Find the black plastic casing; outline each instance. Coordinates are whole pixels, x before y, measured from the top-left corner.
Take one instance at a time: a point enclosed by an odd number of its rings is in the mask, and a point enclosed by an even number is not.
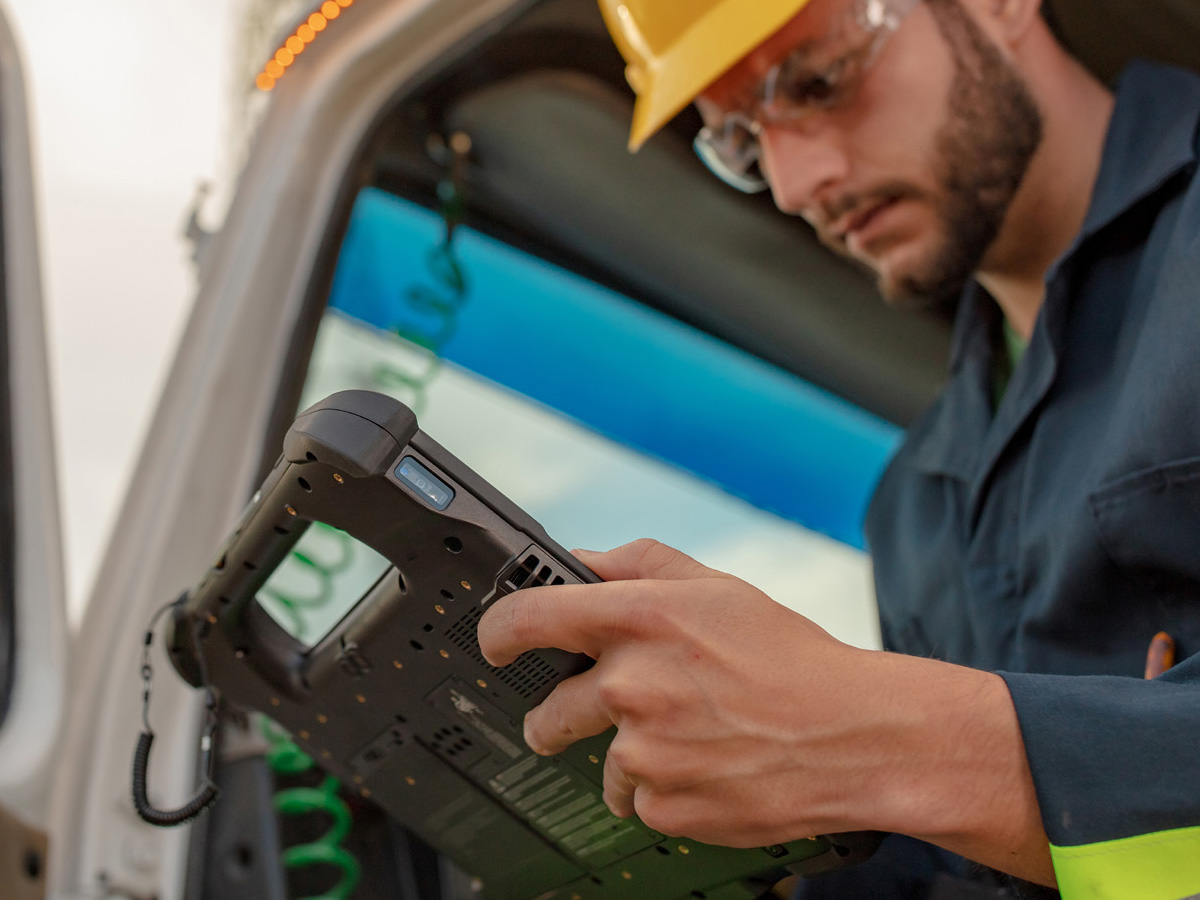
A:
[[[326,769],[481,880],[487,900],[649,898],[755,899],[789,870],[812,874],[853,864],[872,854],[881,836],[871,833],[825,836],[770,848],[733,850],[662,836],[635,820],[618,820],[601,801],[604,754],[613,732],[579,742],[554,758],[538,757],[522,741],[522,718],[562,681],[592,664],[586,657],[552,649],[530,652],[502,670],[486,664],[477,646],[476,625],[487,605],[509,592],[540,584],[593,583],[600,579],[545,534],[541,526],[418,428],[414,413],[394,398],[361,390],[334,394],[301,414],[286,435],[283,454],[205,574],[173,616],[167,646],[178,673],[196,687],[206,680],[227,703],[268,714]],[[386,557],[392,567],[317,645],[307,648],[279,626],[256,600],[256,594],[314,520],[336,527]],[[411,456],[455,492],[448,506],[441,511],[397,477],[394,470]]]

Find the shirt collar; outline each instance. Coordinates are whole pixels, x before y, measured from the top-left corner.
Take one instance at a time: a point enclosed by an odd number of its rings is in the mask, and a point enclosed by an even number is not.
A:
[[[1027,409],[1045,392],[1054,376],[1055,345],[1065,325],[1068,290],[1057,274],[1089,238],[1118,220],[1180,172],[1196,165],[1198,125],[1200,121],[1200,77],[1182,70],[1136,61],[1118,79],[1114,110],[1104,144],[1100,168],[1084,224],[1071,247],[1047,274],[1047,295],[1027,356],[1041,358],[1038,372],[1023,363],[1008,390],[1028,395],[1020,409]],[[998,306],[974,280],[963,292],[955,324],[951,361],[952,378],[943,395],[939,410],[925,435],[913,448],[918,468],[969,480],[984,457],[993,419],[989,389],[994,339],[1001,322]]]
[[[1122,74],[1117,82],[1114,110],[1105,141],[1101,164],[1089,209],[1076,244],[1108,225],[1158,189],[1177,173],[1195,164],[1197,130],[1200,119],[1200,78],[1187,71],[1136,60]]]
[[[1121,217],[1183,169],[1197,165],[1197,134],[1200,129],[1200,79],[1194,73],[1137,59],[1126,68],[1117,81],[1113,114],[1107,131],[1098,175],[1084,224],[1068,251],[1051,268],[1046,281],[1052,280],[1065,261],[1072,257],[1084,241]],[[969,284],[960,303],[952,342],[951,371],[957,371],[972,348],[991,341],[988,335],[994,323],[981,318],[980,311],[991,304],[981,302],[982,291],[975,282]]]

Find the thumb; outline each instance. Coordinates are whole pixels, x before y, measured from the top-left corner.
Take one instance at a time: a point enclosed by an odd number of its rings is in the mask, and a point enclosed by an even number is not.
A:
[[[579,550],[572,551],[575,556],[605,581],[618,581],[651,579],[668,580],[685,580],[701,578],[730,577],[723,573],[705,566],[680,551],[654,540],[641,539],[606,552]]]

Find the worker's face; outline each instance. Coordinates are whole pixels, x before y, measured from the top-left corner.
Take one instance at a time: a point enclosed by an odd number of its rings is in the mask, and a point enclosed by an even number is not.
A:
[[[956,0],[925,0],[910,13],[863,76],[852,97],[833,108],[816,111],[797,122],[760,122],[761,163],[779,209],[806,217],[826,245],[865,264],[876,273],[881,291],[891,302],[936,301],[956,294],[984,261],[1041,137],[1041,116],[1021,76]],[[804,42],[819,42],[835,17],[852,7],[852,0],[815,0],[790,23],[709,88],[697,102],[707,119],[739,106],[739,98],[752,96],[761,74]]]

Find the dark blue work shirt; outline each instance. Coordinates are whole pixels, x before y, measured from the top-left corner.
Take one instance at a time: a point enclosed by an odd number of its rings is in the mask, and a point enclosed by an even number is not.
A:
[[[887,649],[1002,672],[1016,706],[1061,885],[1103,869],[1104,854],[1133,852],[1129,843],[1096,848],[1087,861],[1067,848],[1150,835],[1186,838],[1200,879],[1200,415],[1200,179],[1196,179],[1200,76],[1139,63],[1123,74],[1089,211],[1077,241],[1047,274],[1045,301],[1026,352],[997,408],[993,406],[994,353],[1003,353],[998,307],[978,286],[966,291],[958,319],[950,383],[939,401],[917,422],[878,488],[866,522]],[[1149,643],[1162,630],[1176,639],[1181,665],[1153,683],[1142,680]],[[1199,879],[1189,889],[1143,896],[1181,897],[1200,890]],[[1108,897],[1099,893],[1064,887],[1064,897]],[[1168,865],[1144,853],[1128,865]]]

